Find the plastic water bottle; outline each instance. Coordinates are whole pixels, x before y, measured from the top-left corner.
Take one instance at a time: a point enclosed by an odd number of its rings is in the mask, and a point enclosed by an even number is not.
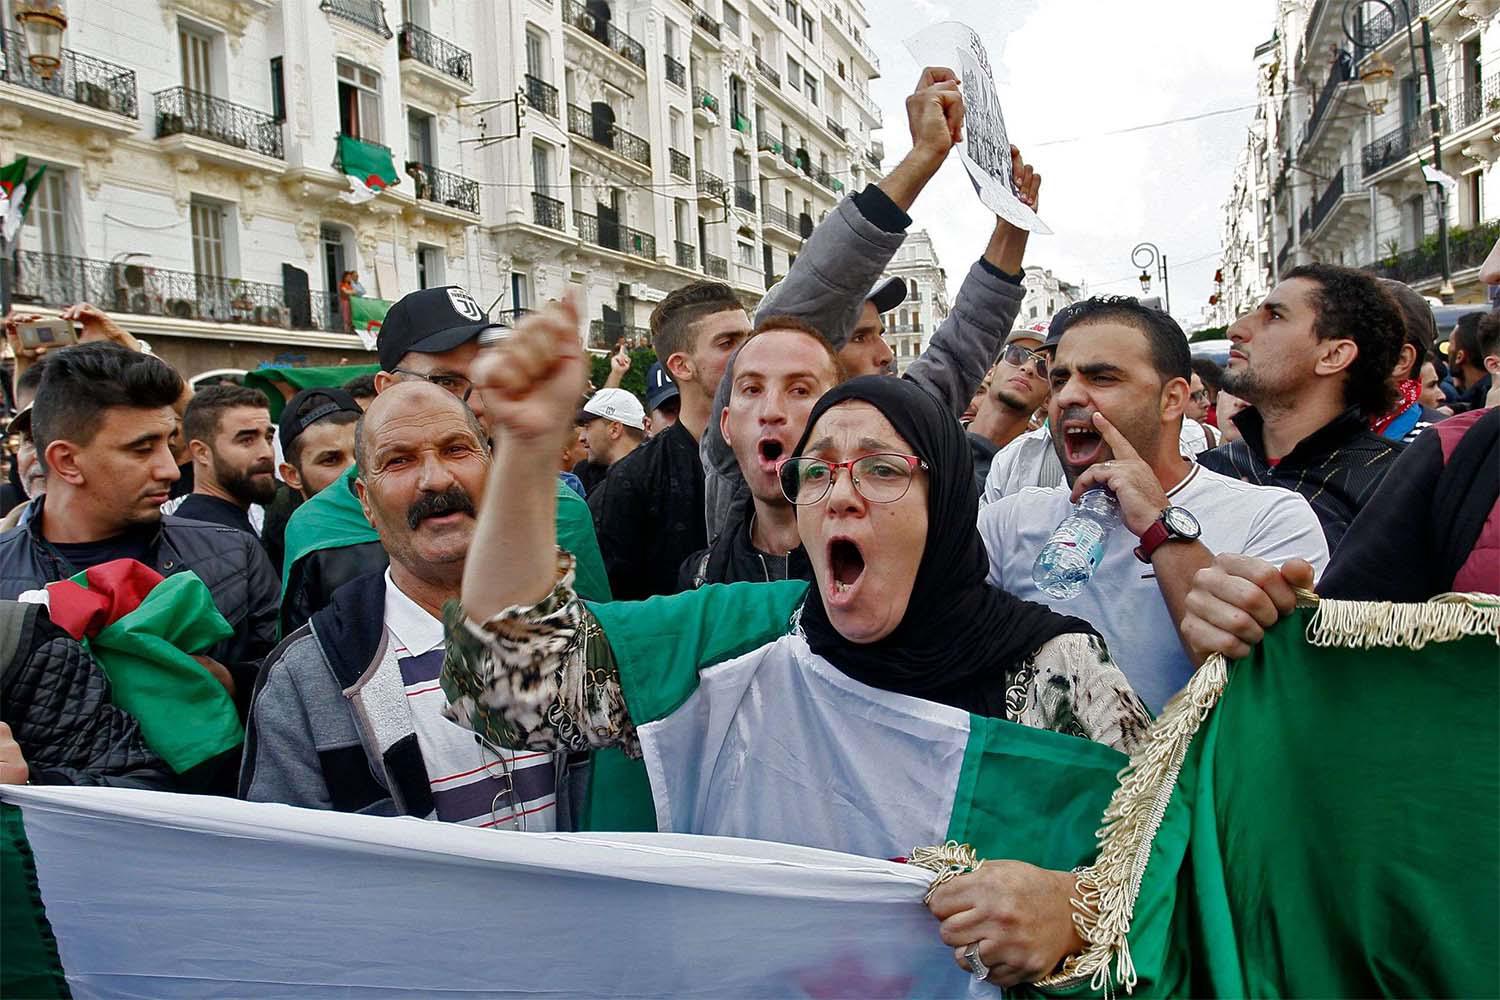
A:
[[[1042,591],[1055,599],[1066,600],[1076,597],[1092,576],[1102,558],[1106,541],[1110,533],[1121,522],[1120,507],[1115,497],[1108,490],[1097,488],[1084,493],[1070,515],[1058,526],[1035,560],[1032,573],[1033,583]]]

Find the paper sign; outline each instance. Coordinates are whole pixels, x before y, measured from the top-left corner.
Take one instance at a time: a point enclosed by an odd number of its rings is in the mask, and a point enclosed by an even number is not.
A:
[[[1009,138],[985,47],[978,34],[961,22],[950,21],[931,26],[906,40],[906,48],[921,65],[948,67],[959,76],[962,95],[965,103],[964,139],[955,147],[983,204],[1004,220],[1022,229],[1040,234],[1053,232],[1017,197],[1012,176]]]

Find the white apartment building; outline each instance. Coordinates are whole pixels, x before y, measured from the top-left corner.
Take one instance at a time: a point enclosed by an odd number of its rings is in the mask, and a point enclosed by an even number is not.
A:
[[[1226,207],[1226,282],[1238,269],[1241,290],[1225,295],[1225,313],[1242,309],[1256,291],[1299,263],[1318,261],[1358,267],[1406,282],[1430,296],[1444,295],[1460,302],[1484,300],[1476,270],[1500,233],[1500,202],[1491,203],[1500,128],[1500,35],[1496,0],[1410,0],[1386,8],[1359,0],[1303,0],[1281,4],[1274,40],[1257,52],[1263,108],[1252,128],[1246,176]],[[1443,171],[1458,183],[1446,200],[1452,287],[1444,290],[1438,234],[1439,190],[1424,180],[1423,167],[1434,162],[1425,51],[1431,46]],[[1359,76],[1384,63],[1395,70],[1389,102],[1377,113],[1370,108]],[[1250,213],[1243,203],[1255,192],[1256,239],[1230,244],[1231,230],[1243,231]],[[1269,191],[1263,197],[1254,150],[1264,148]],[[1251,261],[1257,266],[1261,282],[1242,280]],[[1342,29],[1347,6],[1355,42]],[[1413,17],[1409,42],[1405,15]]]
[[[1038,322],[1046,324],[1059,309],[1083,299],[1083,292],[1080,286],[1055,276],[1050,269],[1028,266],[1023,269],[1023,280],[1024,296],[1017,322],[1017,326],[1027,326]]]
[[[878,175],[880,116],[867,87],[878,73],[860,0],[710,0],[707,10],[679,0],[402,0],[94,0],[69,3],[63,67],[48,81],[30,69],[8,0],[0,0],[6,29],[0,79],[0,163],[22,155],[49,167],[22,233],[14,291],[17,308],[46,312],[82,299],[102,306],[189,375],[209,368],[368,359],[341,314],[337,286],[344,271],[357,271],[368,296],[391,300],[422,286],[462,283],[498,320],[581,283],[594,350],[643,334],[651,307],[669,291],[708,274],[729,281],[751,304],[794,258],[806,232],[844,195]],[[349,204],[339,149],[388,153],[399,181],[367,203]]]
[[[907,297],[896,309],[884,314],[885,337],[893,352],[898,373],[904,374],[909,365],[925,350],[933,333],[946,318],[950,309],[945,273],[939,262],[929,234],[924,230],[916,230],[909,235],[890,262],[882,279],[895,276],[907,283]]]
[[[1256,74],[1259,105],[1236,158],[1231,193],[1223,208],[1221,278],[1204,320],[1206,326],[1226,326],[1239,316],[1255,308],[1268,292],[1272,250],[1266,217],[1270,202],[1269,109],[1272,103],[1270,68],[1275,59],[1278,41],[1274,38],[1256,48]]]

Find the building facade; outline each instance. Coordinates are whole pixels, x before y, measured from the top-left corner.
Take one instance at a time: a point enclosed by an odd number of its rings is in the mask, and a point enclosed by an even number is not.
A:
[[[894,355],[897,372],[904,374],[909,366],[926,348],[932,334],[947,316],[950,308],[945,273],[939,262],[929,234],[924,230],[916,230],[909,235],[890,262],[884,277],[898,277],[907,284],[907,297],[901,304],[883,317],[886,339]]]
[[[1354,0],[1304,0],[1282,4],[1273,41],[1259,51],[1261,109],[1250,132],[1246,173],[1225,208],[1225,276],[1237,275],[1237,291],[1224,293],[1226,317],[1243,312],[1254,293],[1300,263],[1315,261],[1358,267],[1408,283],[1428,295],[1460,302],[1483,301],[1485,293],[1477,278],[1478,267],[1500,234],[1500,200],[1491,205],[1500,127],[1500,31],[1495,0],[1419,0],[1385,6]],[[1360,76],[1386,64],[1395,71],[1388,102],[1381,108],[1370,107]],[[1431,117],[1434,95],[1439,117],[1436,132],[1442,170],[1452,185],[1431,183],[1423,168],[1436,166]],[[1444,285],[1438,218],[1447,217],[1451,284]],[[1243,240],[1252,192],[1255,199],[1256,239]],[[1263,132],[1265,195],[1256,151]],[[1427,55],[1430,51],[1435,87],[1427,86]],[[1353,38],[1345,34],[1346,7]],[[1261,281],[1245,277],[1252,265]]]
[[[189,374],[211,368],[368,359],[339,298],[340,280],[354,270],[367,296],[391,301],[416,288],[457,282],[501,321],[580,284],[591,349],[643,337],[651,307],[673,289],[707,275],[728,281],[750,304],[789,266],[807,232],[844,194],[878,175],[880,116],[867,87],[878,73],[860,0],[620,0],[498,0],[492,3],[420,0],[92,0],[69,5],[65,63],[49,81],[30,69],[19,33],[6,31],[0,82],[0,163],[23,155],[48,169],[21,236],[14,284],[16,307],[44,312],[82,299],[102,306]],[[352,204],[343,156],[389,161],[398,181],[369,201]]]
[[[1056,277],[1051,270],[1040,267],[1025,267],[1023,277],[1024,296],[1017,323],[1024,326],[1036,323],[1048,323],[1055,313],[1067,305],[1080,301],[1084,296],[1080,286]]]

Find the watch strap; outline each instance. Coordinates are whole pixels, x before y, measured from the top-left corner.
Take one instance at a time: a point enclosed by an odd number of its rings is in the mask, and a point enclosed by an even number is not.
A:
[[[1158,518],[1140,537],[1140,543],[1134,550],[1135,557],[1143,563],[1150,564],[1153,552],[1171,537],[1171,533],[1162,519]]]

